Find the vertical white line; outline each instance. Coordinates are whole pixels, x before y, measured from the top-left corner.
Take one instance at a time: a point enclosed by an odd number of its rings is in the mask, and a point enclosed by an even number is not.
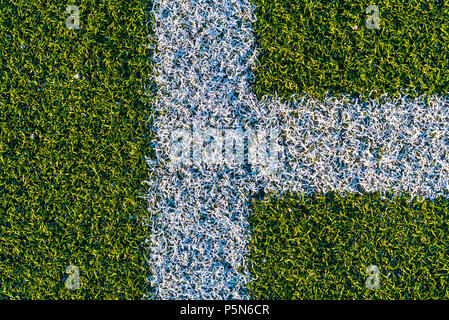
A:
[[[150,191],[148,196],[152,227],[148,241],[151,251],[148,261],[153,275],[151,281],[156,290],[155,297],[165,299],[246,299],[245,286],[249,278],[245,262],[249,236],[247,230],[248,194],[255,185],[250,183],[252,178],[240,167],[230,170],[215,166],[213,162],[198,158],[202,147],[203,157],[210,156],[218,158],[219,154],[203,154],[209,149],[203,147],[197,132],[216,134],[223,128],[239,129],[241,119],[253,117],[248,112],[248,105],[257,101],[248,90],[247,81],[255,54],[254,41],[251,30],[252,8],[248,1],[237,0],[156,0],[153,12],[156,21],[155,34],[158,47],[154,59],[157,63],[155,70],[159,93],[156,104],[161,113],[155,120],[158,136],[156,144],[157,163],[151,167]],[[192,130],[193,126],[193,165],[180,165],[169,160],[168,156],[174,147],[170,138],[173,131]]]

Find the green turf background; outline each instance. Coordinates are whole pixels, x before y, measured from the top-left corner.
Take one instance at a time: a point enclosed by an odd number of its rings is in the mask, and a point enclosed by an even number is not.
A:
[[[372,90],[378,90],[370,95],[373,99],[384,93],[395,95],[401,88],[412,96],[449,92],[449,1],[417,0],[404,1],[400,0],[371,1],[347,0],[326,1],[322,0],[251,0],[258,7],[254,10],[258,21],[253,26],[259,51],[258,62],[255,67],[255,82],[251,85],[259,98],[276,92],[282,99],[289,100],[292,94],[306,94],[322,99],[327,90],[331,95],[342,93],[367,98]],[[365,24],[367,16],[365,10],[370,4],[377,5],[380,11],[380,29],[368,29]],[[358,29],[352,30],[356,24]]]
[[[250,297],[257,299],[449,299],[449,234],[448,199],[424,200],[411,200],[406,196],[397,197],[392,200],[383,199],[379,194],[351,194],[346,197],[333,193],[306,196],[288,195],[280,199],[273,198],[254,204],[254,210],[250,218],[252,237],[250,251],[251,276],[258,278],[249,285]],[[365,287],[367,276],[365,272],[369,265],[378,265],[381,276],[379,290],[370,290]]]
[[[151,68],[150,51],[143,46],[150,31],[146,19],[151,3],[144,1],[78,1],[81,12],[81,30],[65,29],[66,5],[56,1],[0,1],[0,253],[0,299],[137,299],[151,289],[145,279],[150,275],[143,256],[148,252],[140,246],[148,231],[141,225],[146,213],[146,202],[137,198],[145,191],[139,182],[147,178],[144,155],[150,155],[146,123],[149,112],[143,93]],[[448,229],[446,200],[407,203],[404,198],[389,202],[380,199],[378,195],[340,197],[336,195],[317,195],[297,200],[288,197],[259,204],[250,219],[253,235],[251,251],[252,273],[259,278],[249,286],[252,297],[261,299],[334,298],[448,298]],[[259,96],[276,92],[283,98],[302,92],[320,96],[326,91],[367,95],[373,89],[395,93],[400,88],[416,89],[418,93],[448,92],[448,74],[449,22],[448,1],[377,1],[381,14],[381,30],[368,30],[365,26],[365,9],[370,3],[359,1],[330,1],[254,0],[258,21],[255,26],[258,46],[261,50],[254,89]],[[379,265],[382,277],[380,291],[370,291],[365,288],[365,268],[372,264]],[[79,266],[81,273],[81,289],[72,291],[64,288],[65,268],[72,264]],[[73,79],[80,72],[82,79]]]
[[[145,201],[139,197],[145,191],[140,181],[147,179],[144,155],[151,155],[146,119],[150,111],[144,95],[144,86],[150,83],[148,75],[151,71],[150,51],[144,45],[151,30],[147,21],[151,3],[147,1],[132,0],[78,1],[74,3],[62,3],[58,1],[0,1],[0,274],[0,299],[140,299],[144,293],[151,289],[145,279],[149,270],[145,262],[146,249],[141,246],[147,231],[142,224],[146,211]],[[73,264],[80,268],[81,289],[69,291],[64,285],[66,267]],[[80,6],[80,30],[66,30],[65,21],[68,16],[65,11],[68,4]],[[73,78],[78,73],[82,75],[80,80]]]

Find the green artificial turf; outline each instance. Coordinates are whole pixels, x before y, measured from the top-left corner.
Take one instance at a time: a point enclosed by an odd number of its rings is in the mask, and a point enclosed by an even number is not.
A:
[[[146,202],[138,197],[146,191],[139,183],[147,178],[144,155],[151,155],[146,118],[150,111],[144,93],[151,71],[150,51],[143,46],[151,30],[147,20],[151,2],[140,0],[78,1],[81,17],[80,30],[67,30],[65,26],[67,4],[56,1],[0,1],[0,299],[138,299],[152,289],[145,280],[150,274],[145,259],[147,249],[141,246],[148,232],[142,223],[146,215]],[[447,298],[449,281],[447,199],[409,203],[402,197],[390,202],[376,195],[350,195],[346,198],[333,194],[296,198],[292,196],[257,204],[250,218],[252,233],[251,251],[252,273],[257,279],[249,287],[251,297],[259,299],[402,298]],[[284,100],[299,92],[321,97],[325,92],[359,94],[365,98],[372,90],[393,94],[402,88],[415,90],[416,95],[449,92],[449,1],[339,1],[255,0],[257,21],[254,26],[259,52],[253,89],[259,97],[277,92]],[[365,268],[373,264],[379,266],[381,274],[380,290],[365,289]],[[366,8],[369,4],[379,5],[381,21],[379,30],[365,28]],[[66,268],[70,265],[79,266],[81,286],[78,291],[65,288]]]
[[[252,236],[250,253],[251,277],[258,278],[249,285],[250,296],[255,299],[443,299],[449,298],[449,209],[447,199],[412,201],[405,196],[396,197],[392,200],[383,199],[379,194],[352,194],[345,197],[334,193],[303,196],[288,195],[280,199],[272,198],[266,201],[255,203],[250,220]],[[376,265],[380,270],[379,289],[366,289],[366,267]]]
[[[80,9],[80,29],[67,29],[65,24],[67,4],[59,1],[0,1],[0,283],[0,299],[140,299],[143,294],[151,290],[147,281],[149,270],[145,260],[146,249],[140,245],[148,235],[142,223],[146,215],[146,203],[139,196],[145,191],[140,182],[147,177],[145,155],[151,155],[146,118],[150,113],[144,93],[146,87],[150,82],[151,63],[149,49],[144,46],[151,31],[147,19],[152,4],[148,1],[131,0],[79,1],[75,3]],[[66,269],[70,265],[77,265],[80,271],[80,290],[70,290],[65,287]],[[82,79],[74,78],[79,73]]]
[[[402,89],[413,97],[421,95],[443,94],[449,91],[449,1],[413,0],[409,1],[397,0],[374,1],[346,0],[327,1],[321,0],[253,0],[257,21],[253,26],[259,53],[258,62],[255,67],[255,82],[251,85],[259,98],[276,92],[281,99],[289,100],[293,94],[306,94],[322,99],[327,91],[332,94],[348,94],[365,99],[369,97],[376,98],[385,92],[393,96]],[[366,10],[369,5],[378,5],[380,16],[380,29],[367,29],[366,24],[367,15]]]

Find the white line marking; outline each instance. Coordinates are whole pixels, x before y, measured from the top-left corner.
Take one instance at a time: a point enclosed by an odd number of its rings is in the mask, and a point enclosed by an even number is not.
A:
[[[396,100],[386,98],[366,104],[343,97],[328,97],[322,102],[306,97],[297,98],[294,103],[282,103],[275,96],[258,101],[249,90],[248,81],[252,77],[251,68],[257,55],[251,25],[254,21],[253,8],[247,0],[156,0],[153,12],[156,21],[155,34],[158,47],[153,60],[157,61],[155,78],[159,91],[156,106],[159,112],[154,125],[158,138],[154,143],[157,161],[148,161],[150,172],[148,199],[152,231],[147,243],[152,250],[148,259],[153,275],[150,281],[156,289],[155,295],[143,298],[176,299],[247,299],[245,286],[251,279],[246,266],[245,256],[248,252],[248,196],[262,187],[269,192],[293,191],[306,193],[331,191],[366,192],[394,190],[432,198],[444,194],[449,182],[449,131],[449,104],[447,98],[433,97],[428,105],[417,99],[400,98]],[[206,128],[250,129],[252,125],[280,130],[279,140],[283,145],[281,170],[275,173],[251,172],[241,167],[229,171],[223,166],[186,165],[180,166],[170,162],[169,156],[174,146],[170,134],[175,130],[188,130],[198,121]]]

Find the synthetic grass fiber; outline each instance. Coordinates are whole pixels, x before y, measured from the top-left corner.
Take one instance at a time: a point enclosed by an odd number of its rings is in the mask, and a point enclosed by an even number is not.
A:
[[[449,295],[449,263],[447,259],[449,240],[448,199],[439,198],[434,201],[426,200],[422,202],[413,201],[405,195],[392,199],[386,199],[377,194],[354,194],[343,196],[332,192],[325,195],[317,194],[303,197],[291,194],[281,199],[272,198],[263,202],[255,203],[253,213],[249,219],[252,233],[250,262],[252,275],[255,280],[249,286],[251,298],[259,299],[447,299]],[[364,287],[368,275],[364,273],[369,265],[377,265],[380,270],[380,278],[379,289],[371,290]]]
[[[151,31],[146,12],[152,7],[149,1],[127,0],[86,1],[80,0],[75,3],[80,9],[80,29],[67,29],[65,24],[67,4],[59,1],[2,1],[0,5],[0,291],[0,299],[139,299],[151,289],[146,281],[149,271],[145,259],[145,248],[140,245],[148,235],[143,223],[147,211],[144,202],[139,200],[141,181],[147,177],[144,155],[150,155],[146,117],[149,113],[145,96],[151,65],[149,50],[144,46]],[[70,265],[77,265],[80,271],[80,289],[70,290],[65,287],[66,269]]]

